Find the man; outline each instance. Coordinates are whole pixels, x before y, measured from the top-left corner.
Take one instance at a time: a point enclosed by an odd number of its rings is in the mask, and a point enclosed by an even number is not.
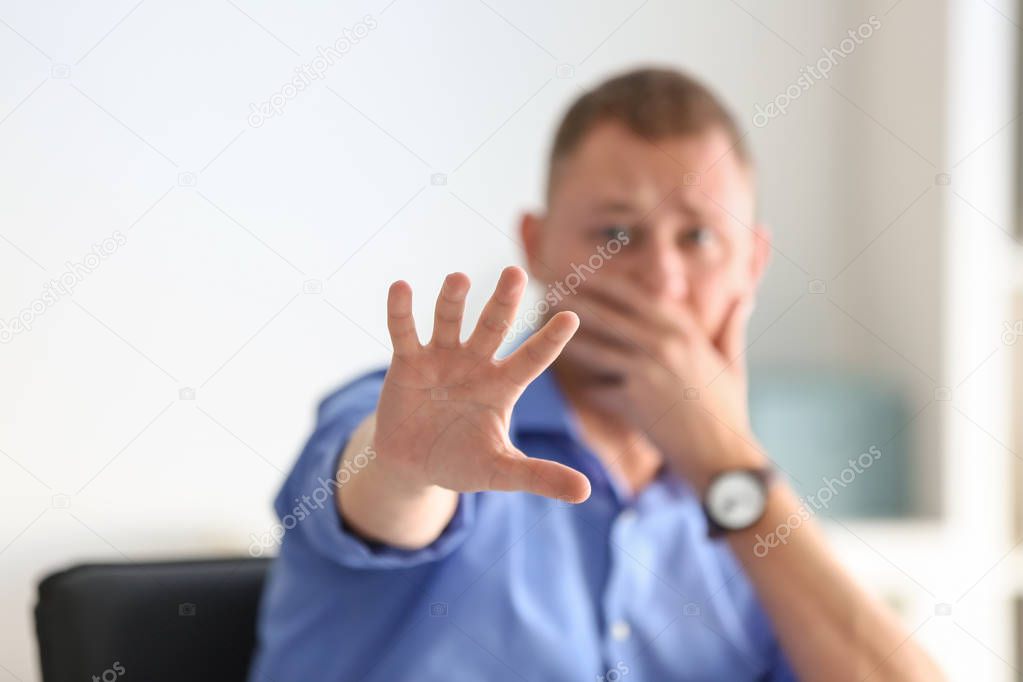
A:
[[[755,222],[753,167],[735,123],[713,95],[693,79],[669,70],[640,70],[609,80],[575,101],[557,132],[550,160],[546,213],[523,216],[521,228],[528,270],[547,290],[534,314],[547,322],[504,359],[494,357],[507,332],[515,329],[527,273],[507,267],[466,342],[460,334],[469,279],[459,272],[446,277],[437,300],[431,340],[421,345],[411,316],[411,288],[401,280],[390,287],[386,313],[395,355],[389,368],[353,381],[321,403],[317,427],[275,503],[287,532],[265,593],[253,680],[562,680],[934,680],[941,675],[893,617],[850,579],[831,554],[794,494],[749,432],[744,361],[745,326],[769,254],[769,234]],[[307,508],[314,493],[332,496],[325,509]],[[781,527],[790,529],[783,543],[763,541]]]

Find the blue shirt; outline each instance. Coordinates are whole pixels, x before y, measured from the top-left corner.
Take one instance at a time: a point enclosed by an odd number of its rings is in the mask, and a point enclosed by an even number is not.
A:
[[[338,459],[353,429],[375,408],[385,372],[367,374],[323,400],[316,428],[274,503],[285,534],[265,589],[259,621],[259,643],[250,682],[296,682],[300,680],[399,682],[406,680],[580,682],[699,680],[795,680],[752,589],[725,543],[709,539],[700,503],[686,484],[666,472],[633,497],[617,483],[587,446],[549,369],[528,387],[514,408],[509,433],[514,444],[530,456],[556,460],[584,472],[592,483],[592,496],[578,506],[524,493],[488,492],[461,495],[455,516],[441,536],[425,549],[408,551],[362,541],[346,529],[331,496],[343,493],[349,472],[337,475]]]

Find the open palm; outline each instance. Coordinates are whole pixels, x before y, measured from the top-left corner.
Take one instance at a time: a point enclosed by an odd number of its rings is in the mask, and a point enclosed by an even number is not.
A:
[[[381,461],[397,476],[414,485],[434,485],[460,492],[491,490],[525,491],[576,503],[589,497],[589,481],[579,472],[553,461],[528,457],[511,443],[508,432],[512,408],[524,389],[555,360],[578,327],[578,318],[571,312],[559,312],[508,357],[498,361],[494,356],[513,320],[524,291],[527,276],[520,267],[506,267],[471,336],[463,343],[460,337],[465,300],[470,284],[466,274],[452,273],[445,280],[437,300],[433,336],[426,346],[419,343],[413,318],[411,286],[401,280],[392,285],[388,297],[388,326],[395,351],[377,406],[374,446]]]

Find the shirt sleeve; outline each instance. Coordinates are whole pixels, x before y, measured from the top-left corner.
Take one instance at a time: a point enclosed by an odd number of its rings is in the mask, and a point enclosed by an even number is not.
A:
[[[276,498],[274,506],[288,542],[301,542],[327,558],[349,568],[362,569],[405,568],[441,559],[459,547],[472,528],[475,515],[475,494],[461,494],[452,520],[440,536],[428,546],[417,550],[407,550],[365,541],[352,533],[345,525],[337,509],[334,495],[342,495],[345,483],[358,474],[360,461],[356,456],[344,470],[339,470],[339,460],[354,430],[376,407],[385,372],[379,370],[360,377],[326,398],[319,406],[315,429]]]
[[[776,654],[775,663],[768,678],[770,682],[799,682],[799,679],[791,667],[786,657],[779,647]]]

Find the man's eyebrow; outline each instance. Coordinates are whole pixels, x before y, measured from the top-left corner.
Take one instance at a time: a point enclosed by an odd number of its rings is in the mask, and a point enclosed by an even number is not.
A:
[[[598,202],[593,208],[593,212],[603,214],[634,214],[639,212],[639,208],[631,201],[624,199],[609,199]]]
[[[622,215],[644,217],[650,213],[651,209],[642,207],[627,199],[609,199],[598,202],[593,208],[593,213],[600,215]],[[697,202],[677,197],[668,197],[668,200],[675,199],[672,203],[672,208],[689,217],[697,217],[703,215],[707,210]]]
[[[676,204],[680,212],[689,216],[698,217],[704,215],[707,211],[707,207],[699,202],[688,200],[682,197]]]

